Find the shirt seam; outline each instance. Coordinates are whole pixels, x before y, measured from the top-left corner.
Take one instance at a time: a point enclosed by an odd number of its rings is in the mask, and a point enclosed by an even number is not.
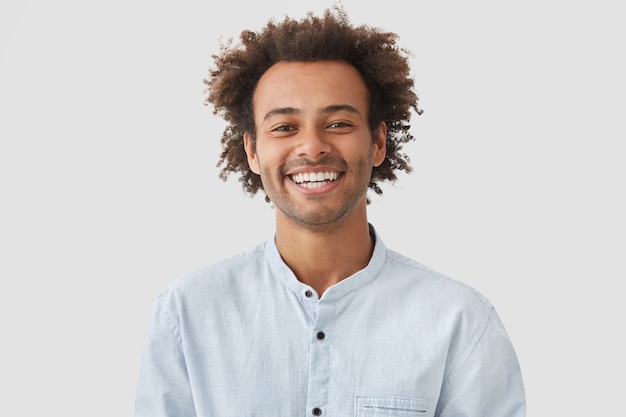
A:
[[[170,309],[165,308],[163,299],[165,294],[160,297],[157,307],[160,311],[167,328],[174,337],[179,351],[182,355],[183,352],[182,343],[182,335],[178,326],[176,320],[173,315],[169,310]]]
[[[494,310],[493,306],[489,305],[489,308],[484,311],[485,320],[481,322],[481,324],[477,326],[470,339],[467,347],[459,357],[458,363],[452,367],[452,368],[444,378],[442,391],[440,400],[444,400],[450,390],[452,385],[456,380],[462,369],[467,363],[478,345],[484,336],[492,320]]]

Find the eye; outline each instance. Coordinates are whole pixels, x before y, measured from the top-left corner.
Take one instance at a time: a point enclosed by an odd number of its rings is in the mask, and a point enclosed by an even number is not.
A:
[[[348,122],[344,121],[337,121],[328,125],[329,128],[339,128],[348,126],[352,126],[353,125]]]
[[[297,133],[298,129],[294,125],[290,124],[280,123],[270,127],[268,131],[267,131],[270,136],[277,138],[282,138],[291,136]]]
[[[284,135],[289,134],[296,131],[297,129],[291,125],[278,125],[276,126],[275,126],[270,129],[270,133],[272,133],[276,135]]]
[[[288,125],[279,125],[277,126],[272,128],[271,131],[274,132],[287,132],[295,130],[296,129],[292,126]]]
[[[348,121],[342,120],[338,120],[340,121],[334,121],[327,125],[326,129],[332,130],[332,132],[339,134],[351,132],[354,128],[354,124]]]

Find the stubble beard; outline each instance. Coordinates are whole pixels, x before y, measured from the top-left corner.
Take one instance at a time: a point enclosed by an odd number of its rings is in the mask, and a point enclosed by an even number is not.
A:
[[[298,226],[308,230],[321,231],[328,229],[334,229],[361,201],[365,199],[371,176],[372,164],[371,155],[368,159],[361,160],[354,169],[344,171],[345,180],[351,178],[358,179],[358,182],[352,184],[343,196],[340,201],[326,202],[328,197],[324,196],[317,197],[313,196],[309,197],[305,203],[296,203],[286,191],[282,181],[287,181],[282,173],[288,171],[284,166],[273,176],[264,169],[261,176],[265,192],[271,201],[275,209],[279,210],[285,217]],[[347,167],[343,160],[340,164],[336,163],[330,165]],[[308,207],[298,207],[303,204]],[[266,178],[273,178],[271,181]]]

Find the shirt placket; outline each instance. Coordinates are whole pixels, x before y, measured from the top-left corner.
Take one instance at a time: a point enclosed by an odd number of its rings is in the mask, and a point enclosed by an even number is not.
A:
[[[330,373],[330,345],[332,341],[332,331],[331,326],[334,320],[335,312],[333,304],[320,299],[317,317],[314,322],[310,336],[309,363],[309,374],[307,404],[307,416],[318,416],[327,415],[327,410],[328,392]]]

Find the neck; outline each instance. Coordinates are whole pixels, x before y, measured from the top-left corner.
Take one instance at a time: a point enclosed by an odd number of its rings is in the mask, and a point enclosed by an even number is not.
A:
[[[358,215],[350,216],[328,227],[311,227],[298,224],[287,218],[277,211],[276,244],[282,258],[291,269],[299,280],[315,289],[320,296],[331,286],[352,275],[367,266],[372,255],[374,243],[370,233],[364,206]]]

